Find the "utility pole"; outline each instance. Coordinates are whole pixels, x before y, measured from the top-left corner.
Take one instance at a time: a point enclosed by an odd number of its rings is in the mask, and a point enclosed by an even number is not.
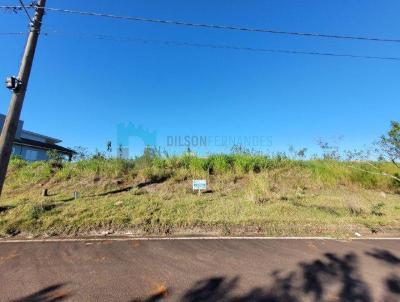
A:
[[[46,0],[38,0],[33,21],[30,25],[30,30],[22,60],[18,76],[17,78],[8,78],[7,83],[7,87],[13,90],[9,109],[3,127],[0,138],[0,196],[2,191],[11,154],[12,150],[12,146],[14,141],[19,121],[22,108],[30,74],[41,26],[43,17]]]

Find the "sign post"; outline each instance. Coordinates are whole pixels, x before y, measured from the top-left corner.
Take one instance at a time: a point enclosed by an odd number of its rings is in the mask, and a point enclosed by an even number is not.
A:
[[[201,190],[206,190],[207,188],[207,181],[205,180],[193,180],[192,187],[194,192],[195,191],[197,190],[199,195],[201,194]]]

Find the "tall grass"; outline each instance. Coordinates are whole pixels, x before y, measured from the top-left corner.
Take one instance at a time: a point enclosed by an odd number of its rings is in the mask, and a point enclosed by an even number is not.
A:
[[[265,230],[266,234],[292,235],[299,234],[317,234],[341,232],[352,232],[354,225],[363,226],[375,231],[384,226],[399,228],[399,196],[385,193],[399,193],[399,185],[389,177],[366,172],[383,171],[391,176],[399,172],[392,163],[378,162],[370,163],[322,159],[302,160],[289,158],[281,155],[267,156],[256,154],[218,154],[202,157],[185,154],[178,156],[163,156],[152,152],[135,159],[127,160],[95,156],[77,161],[56,163],[51,161],[30,163],[18,158],[11,159],[4,192],[5,207],[0,212],[0,235],[14,235],[20,232],[56,234],[71,234],[99,229],[138,229],[143,232],[152,233],[176,228],[219,227],[226,235],[235,227],[246,227]],[[207,179],[210,189],[206,194],[192,194],[190,179]],[[49,188],[50,196],[42,197],[42,188]],[[81,193],[81,197],[73,200],[72,193],[76,190]]]
[[[228,175],[238,177],[270,171],[280,171],[281,177],[290,178],[294,171],[301,171],[302,175],[297,182],[301,181],[302,177],[308,179],[318,185],[331,187],[351,185],[355,185],[368,189],[378,189],[386,191],[399,190],[399,185],[390,178],[375,174],[366,172],[372,169],[368,163],[339,161],[330,159],[296,160],[281,156],[268,156],[253,154],[216,154],[205,157],[200,157],[187,154],[180,156],[161,156],[155,152],[130,160],[112,158],[94,157],[73,162],[66,162],[55,166],[50,162],[27,162],[19,158],[11,158],[8,176],[8,184],[14,187],[41,183],[51,180],[55,182],[68,181],[74,181],[82,179],[110,179],[123,178],[128,180],[138,178],[144,181],[158,181],[170,179],[177,181],[181,181],[193,178],[224,177]],[[390,163],[374,163],[375,168],[386,173],[393,175],[397,172],[396,167]],[[279,173],[275,173],[273,177],[278,177]],[[288,174],[282,171],[293,171]]]

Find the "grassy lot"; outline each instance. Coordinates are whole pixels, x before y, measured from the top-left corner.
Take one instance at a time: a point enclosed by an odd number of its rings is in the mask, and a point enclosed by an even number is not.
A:
[[[375,163],[373,167],[367,163],[324,160],[293,160],[278,156],[272,157],[244,155],[215,155],[205,158],[191,156],[169,157],[143,157],[130,161],[114,159],[92,158],[70,163],[46,162],[28,163],[15,157],[11,162],[5,188],[0,204],[0,236],[73,235],[90,235],[106,232],[117,234],[158,235],[212,234],[217,235],[280,235],[284,236],[309,235],[353,236],[355,232],[367,235],[374,233],[382,234],[389,232],[400,233],[400,185],[390,178],[362,171],[383,171],[389,174],[398,172],[391,163]],[[210,191],[198,195],[191,190],[192,178],[207,178]],[[50,197],[42,197],[41,193],[44,188],[48,188]],[[76,200],[71,197],[75,190],[82,196]]]

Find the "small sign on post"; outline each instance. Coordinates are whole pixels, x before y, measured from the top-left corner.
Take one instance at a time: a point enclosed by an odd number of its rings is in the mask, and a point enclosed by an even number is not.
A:
[[[73,192],[73,197],[75,200],[80,198],[80,193],[76,191]]]
[[[196,191],[197,189],[199,196],[201,192],[201,190],[206,190],[207,188],[207,184],[206,180],[193,180],[193,182],[192,186],[194,191]]]

